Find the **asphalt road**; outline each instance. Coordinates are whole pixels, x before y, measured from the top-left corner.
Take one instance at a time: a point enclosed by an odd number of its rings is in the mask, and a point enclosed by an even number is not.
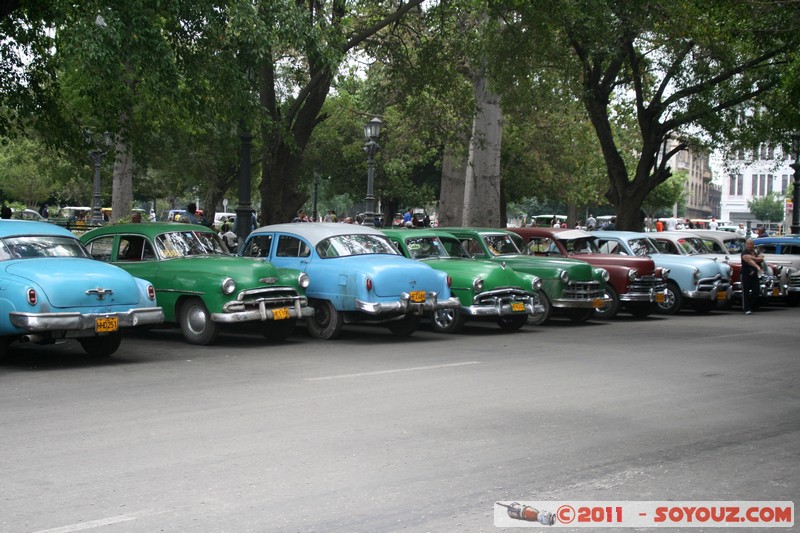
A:
[[[745,317],[738,311],[701,316],[687,310],[676,316],[636,320],[622,313],[616,321],[574,325],[565,320],[508,334],[491,325],[468,325],[464,334],[446,337],[424,329],[408,339],[394,339],[385,328],[347,327],[341,340],[312,341],[301,328],[287,343],[269,343],[253,334],[225,334],[213,348],[186,345],[176,330],[160,330],[128,338],[114,357],[99,361],[85,358],[77,344],[15,348],[10,361],[0,364],[0,530],[12,532],[131,531],[494,531],[494,502],[512,500],[798,500],[800,481],[799,308],[773,307]]]

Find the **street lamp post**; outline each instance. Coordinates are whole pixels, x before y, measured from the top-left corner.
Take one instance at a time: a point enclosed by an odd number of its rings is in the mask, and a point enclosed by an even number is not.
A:
[[[368,156],[368,170],[367,193],[365,199],[365,210],[364,219],[361,225],[370,226],[374,226],[374,178],[375,166],[374,157],[380,147],[376,141],[380,134],[382,123],[376,116],[364,126],[364,135],[367,140],[364,149]]]
[[[93,195],[92,214],[92,224],[98,225],[103,223],[101,191],[101,185],[100,168],[104,159],[108,151],[97,148],[88,152],[93,163],[94,173]],[[103,136],[104,144],[108,147],[111,143],[110,136],[110,132],[104,132]]]
[[[315,173],[313,183],[314,187],[313,192],[312,222],[319,222],[320,218],[318,212],[318,198],[320,179],[319,175]]]
[[[791,156],[795,161],[789,165],[793,170],[792,222],[791,227],[791,234],[800,234],[800,132],[795,131],[792,135],[792,151]]]
[[[241,145],[239,171],[239,201],[236,211],[236,232],[240,250],[252,230],[252,221],[254,213],[251,203],[250,183],[251,177],[251,154],[252,134],[242,123],[240,134]]]

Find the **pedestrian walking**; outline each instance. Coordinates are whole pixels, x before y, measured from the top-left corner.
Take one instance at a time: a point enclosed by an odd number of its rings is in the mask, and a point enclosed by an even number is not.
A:
[[[750,315],[758,297],[759,289],[759,274],[763,268],[763,258],[755,247],[753,239],[747,239],[741,255],[741,261],[742,267],[741,271],[742,299],[743,310],[745,315]]]

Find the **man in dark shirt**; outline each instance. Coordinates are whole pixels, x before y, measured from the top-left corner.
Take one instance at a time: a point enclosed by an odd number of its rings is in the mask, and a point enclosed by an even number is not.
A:
[[[741,253],[742,265],[741,273],[742,293],[742,302],[744,314],[748,315],[751,314],[754,302],[758,298],[759,288],[759,279],[758,275],[762,270],[763,258],[755,248],[753,239],[746,239],[745,249]]]

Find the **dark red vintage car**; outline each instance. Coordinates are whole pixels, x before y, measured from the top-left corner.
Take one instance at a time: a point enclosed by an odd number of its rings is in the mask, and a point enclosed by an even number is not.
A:
[[[532,255],[543,256],[566,257],[582,260],[594,266],[604,268],[609,272],[610,279],[606,286],[607,304],[603,307],[595,310],[595,318],[610,319],[623,309],[635,316],[642,317],[658,311],[658,303],[664,302],[668,272],[657,268],[651,258],[600,253],[594,242],[595,235],[582,230],[535,227],[507,228],[520,237],[525,244],[519,247]]]

